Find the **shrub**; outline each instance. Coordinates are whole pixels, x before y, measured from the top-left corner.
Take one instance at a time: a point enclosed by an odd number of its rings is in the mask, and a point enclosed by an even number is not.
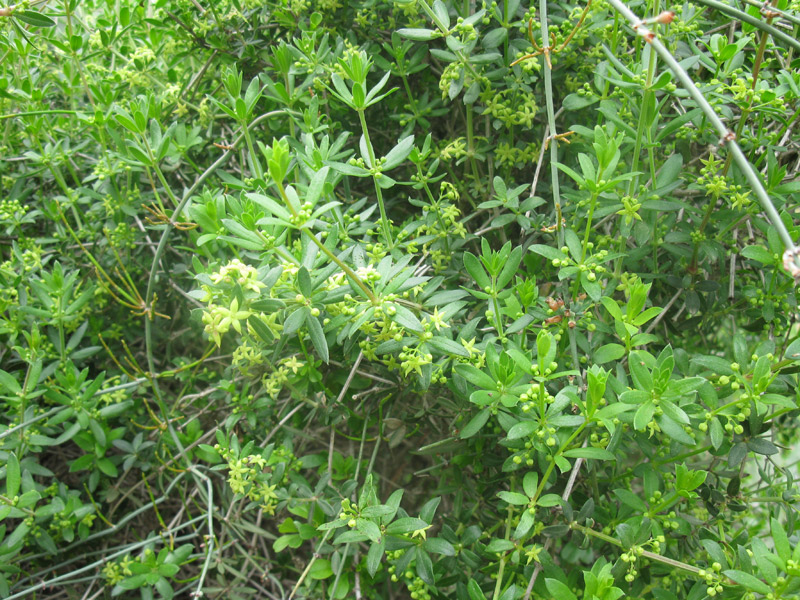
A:
[[[597,599],[795,598],[800,587],[795,454],[800,343],[796,318],[797,120],[800,90],[797,2],[728,4],[713,0],[664,7],[659,1],[566,3],[291,0],[159,0],[155,2],[61,0],[0,8],[0,77],[2,262],[0,266],[1,404],[0,596],[306,598]]]

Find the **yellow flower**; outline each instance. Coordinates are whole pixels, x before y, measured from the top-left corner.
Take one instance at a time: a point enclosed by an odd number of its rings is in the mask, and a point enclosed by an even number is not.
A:
[[[413,531],[411,535],[412,538],[419,537],[426,541],[427,537],[427,530],[432,527],[432,524],[424,528]]]
[[[526,564],[530,564],[530,561],[539,562],[539,555],[543,548],[535,543],[525,554],[528,559]]]
[[[284,362],[284,366],[290,368],[295,375],[299,368],[303,367],[304,363],[298,360],[293,356]]]

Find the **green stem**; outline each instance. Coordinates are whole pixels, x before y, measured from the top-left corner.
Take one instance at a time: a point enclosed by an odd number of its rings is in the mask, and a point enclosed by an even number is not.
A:
[[[242,130],[244,135],[246,144],[247,146],[252,168],[257,179],[263,179],[263,170],[257,155],[256,155],[248,127],[242,125]]]
[[[654,561],[690,572],[697,575],[701,570],[698,568],[680,561],[679,561],[644,550],[641,556]],[[585,535],[597,538],[620,548],[625,548],[622,542],[610,536],[574,522],[570,524],[570,528],[579,531]]]
[[[648,51],[648,61],[645,85],[640,111],[632,163],[631,170],[634,174],[629,186],[629,195],[634,196],[638,186],[638,175],[637,173],[640,156],[642,140],[645,128],[653,120],[647,118],[649,115],[651,103],[655,101],[655,95],[651,88],[654,78],[656,63],[656,54],[651,47]],[[658,14],[659,8],[659,4],[658,0],[654,0],[653,5],[650,9],[652,14]],[[648,152],[652,162],[653,154],[653,149],[649,145]],[[655,175],[653,175],[653,184],[655,187]]]
[[[552,76],[550,64],[548,60],[543,61],[544,82],[547,118],[548,123],[551,159],[550,163],[551,169],[551,185],[555,212],[557,236],[559,248],[563,246],[565,233],[562,224],[562,210],[560,196],[558,162],[558,143],[552,85]],[[549,44],[550,39],[547,18],[547,0],[540,0],[540,7],[539,11],[541,36],[543,44]]]
[[[381,225],[385,242],[390,250],[394,247],[394,241],[391,233],[390,224],[387,215],[382,194],[382,189],[378,182],[379,173],[375,171],[378,167],[373,147],[371,141],[365,117],[365,113],[364,109],[358,109],[358,113],[370,163],[369,168],[373,173],[373,180],[381,218]]]
[[[466,105],[465,109],[466,117],[467,150],[467,154],[473,178],[477,187],[484,188],[481,177],[479,173],[475,157],[475,146],[473,126],[473,112],[472,105]]]
[[[0,121],[17,117],[34,116],[57,114],[64,114],[81,115],[86,114],[85,112],[76,110],[65,110],[53,109],[51,110],[47,110],[27,111],[0,115]]]
[[[741,21],[749,24],[779,40],[785,43],[795,50],[800,51],[800,41],[797,39],[773,26],[766,23],[761,19],[753,16],[732,6],[716,0],[697,0],[701,4],[713,8],[729,15]],[[628,16],[623,13],[623,16]]]
[[[504,555],[500,561],[500,565],[498,570],[495,588],[493,593],[492,600],[497,600],[500,598],[502,590],[502,584],[504,571],[506,564],[506,556]],[[509,504],[507,513],[506,524],[505,539],[509,541],[511,533],[511,522],[513,514],[513,507]]]
[[[314,563],[320,555],[319,552],[329,536],[335,530],[331,529],[326,531],[323,537],[320,541],[315,552],[312,555],[311,559],[298,579],[289,596],[289,600],[293,598],[299,588],[308,575]]]

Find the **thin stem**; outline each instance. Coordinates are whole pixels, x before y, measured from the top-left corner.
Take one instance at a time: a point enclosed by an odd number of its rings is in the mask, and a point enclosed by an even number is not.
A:
[[[257,179],[263,179],[263,171],[259,160],[254,148],[248,127],[243,127],[242,129],[245,139],[252,168]]]
[[[545,55],[545,59],[543,62],[544,82],[547,118],[550,135],[549,139],[551,160],[551,185],[555,210],[557,238],[559,247],[563,246],[565,233],[562,224],[562,210],[560,196],[558,161],[558,145],[552,84],[552,76],[549,55]],[[547,0],[540,0],[540,28],[543,44],[549,44],[549,33],[547,17]]]
[[[700,569],[689,564],[644,550],[640,555],[651,560],[687,571],[699,575]],[[608,543],[621,548],[625,548],[622,542],[613,537],[574,522],[570,524],[570,528],[581,532],[586,535],[600,539]]]
[[[465,109],[466,117],[467,150],[467,154],[473,178],[477,187],[484,188],[475,159],[475,149],[473,123],[473,112],[472,105],[466,105]]]
[[[762,31],[769,33],[772,37],[787,44],[793,49],[800,51],[800,41],[773,26],[766,23],[764,21],[734,7],[715,0],[697,0],[701,4],[713,8],[751,25]],[[630,19],[624,12],[623,14],[626,18]],[[616,7],[616,3],[612,3]]]
[[[381,222],[384,238],[387,245],[390,250],[393,248],[394,244],[382,194],[382,189],[378,182],[379,173],[377,171],[373,173],[373,180],[381,218]],[[365,111],[361,108],[358,113],[364,137],[370,163],[369,167],[371,171],[377,169],[376,158],[369,134],[365,116]]]
[[[320,541],[315,552],[293,588],[288,598],[291,600],[307,576],[316,559],[320,556],[319,552],[322,546],[333,531],[332,529],[326,531],[324,536]]]

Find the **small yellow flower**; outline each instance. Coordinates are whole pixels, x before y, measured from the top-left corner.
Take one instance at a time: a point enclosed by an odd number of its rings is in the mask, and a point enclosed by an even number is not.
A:
[[[419,537],[424,540],[428,539],[427,538],[427,530],[432,527],[432,524],[424,528],[417,530],[413,531],[411,535],[412,538]]]
[[[438,332],[440,329],[442,327],[448,328],[450,326],[443,319],[442,315],[438,314],[438,308],[434,308],[434,314],[430,315],[429,320],[433,325]]]
[[[539,555],[542,551],[542,547],[536,544],[534,544],[525,554],[528,559],[526,564],[530,564],[532,560],[533,561],[539,563]]]
[[[300,361],[294,356],[284,362],[283,366],[284,366],[292,370],[295,375],[300,367],[301,369],[304,365],[304,363]]]

